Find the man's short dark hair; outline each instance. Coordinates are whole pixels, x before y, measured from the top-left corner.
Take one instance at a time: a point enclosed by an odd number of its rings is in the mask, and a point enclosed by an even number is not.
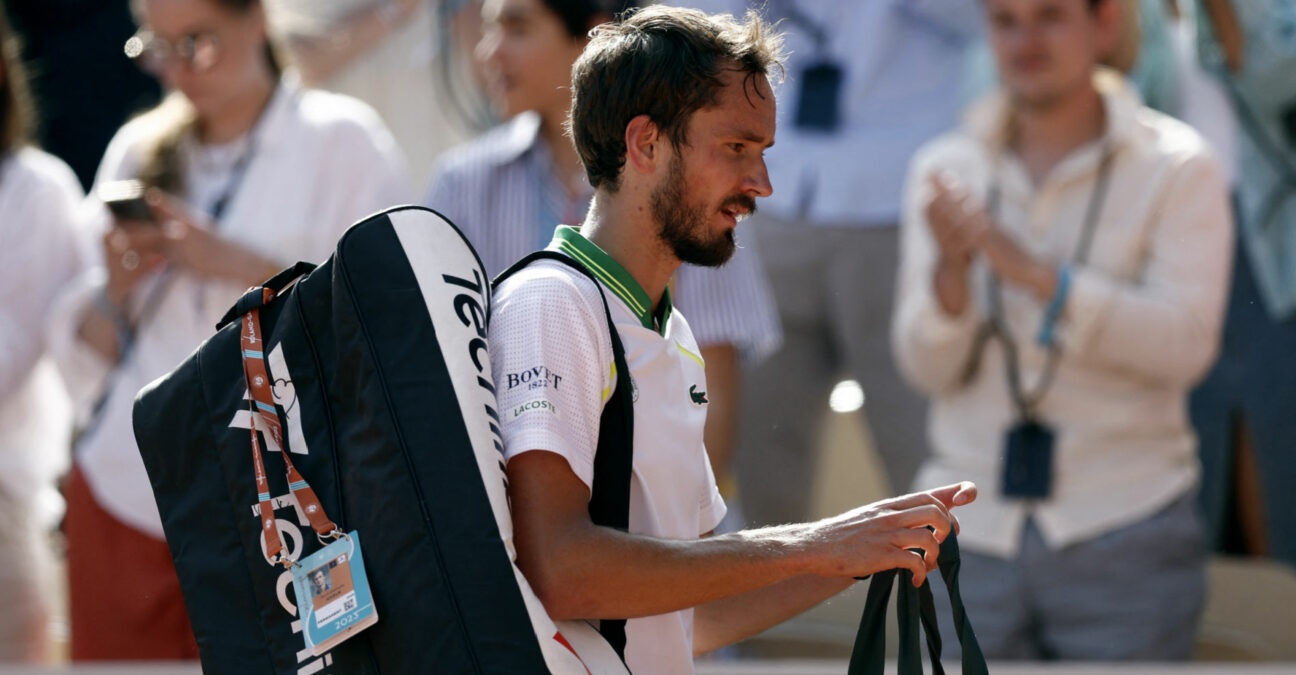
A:
[[[742,23],[727,15],[708,15],[697,10],[664,6],[652,6],[636,11],[618,23],[603,24],[591,31],[591,41],[573,66],[572,99],[568,128],[592,186],[616,192],[626,153],[625,129],[632,118],[645,113],[676,146],[687,145],[687,123],[695,111],[717,104],[724,81],[721,76],[726,70],[743,73],[748,96],[763,95],[750,86],[756,76],[770,77],[774,69],[782,70],[782,39],[754,12],[749,11]]]

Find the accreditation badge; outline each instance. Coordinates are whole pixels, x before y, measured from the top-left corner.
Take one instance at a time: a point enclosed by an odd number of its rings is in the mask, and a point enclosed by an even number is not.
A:
[[[315,655],[320,655],[378,621],[378,617],[365,571],[357,531],[352,531],[335,540],[320,550],[301,560],[292,567],[292,576],[305,645]]]

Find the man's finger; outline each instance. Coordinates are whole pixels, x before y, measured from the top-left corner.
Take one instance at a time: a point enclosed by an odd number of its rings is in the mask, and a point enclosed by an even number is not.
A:
[[[948,508],[967,505],[974,501],[977,495],[977,488],[975,484],[969,481],[965,481],[944,486],[920,493],[930,495]]]
[[[901,527],[932,535],[937,542],[943,541],[954,526],[953,517],[943,505],[936,503],[929,504],[913,507],[897,513],[895,522]],[[934,532],[927,529],[932,527]]]
[[[912,552],[916,550],[921,552],[922,559],[926,569],[934,569],[938,564],[938,559],[940,548],[940,538],[930,530],[924,527],[898,531],[893,538],[893,544],[902,549]]]

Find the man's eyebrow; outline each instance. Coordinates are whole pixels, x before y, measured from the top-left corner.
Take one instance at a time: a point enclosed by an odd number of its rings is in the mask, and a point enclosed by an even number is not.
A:
[[[752,130],[738,127],[722,128],[722,137],[736,138],[756,144],[768,148],[773,146],[775,142],[772,138],[767,139],[766,137]]]

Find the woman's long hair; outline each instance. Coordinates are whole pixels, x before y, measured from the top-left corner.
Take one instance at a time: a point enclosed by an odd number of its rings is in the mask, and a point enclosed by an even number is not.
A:
[[[172,194],[183,195],[185,191],[183,158],[181,148],[183,140],[193,134],[197,121],[196,114],[188,100],[177,92],[172,92],[153,108],[141,114],[141,118],[147,120],[157,133],[142,162],[138,178],[146,185],[159,188]],[[246,14],[261,4],[260,0],[203,0],[220,6],[238,14]],[[267,42],[265,46],[265,61],[276,80],[282,71],[281,60],[276,52],[276,48],[267,33]],[[142,16],[137,0],[134,4],[136,17]]]
[[[4,12],[0,11],[0,95],[0,156],[6,156],[14,150],[30,142],[35,118],[34,106],[21,56],[21,43],[12,31]]]

